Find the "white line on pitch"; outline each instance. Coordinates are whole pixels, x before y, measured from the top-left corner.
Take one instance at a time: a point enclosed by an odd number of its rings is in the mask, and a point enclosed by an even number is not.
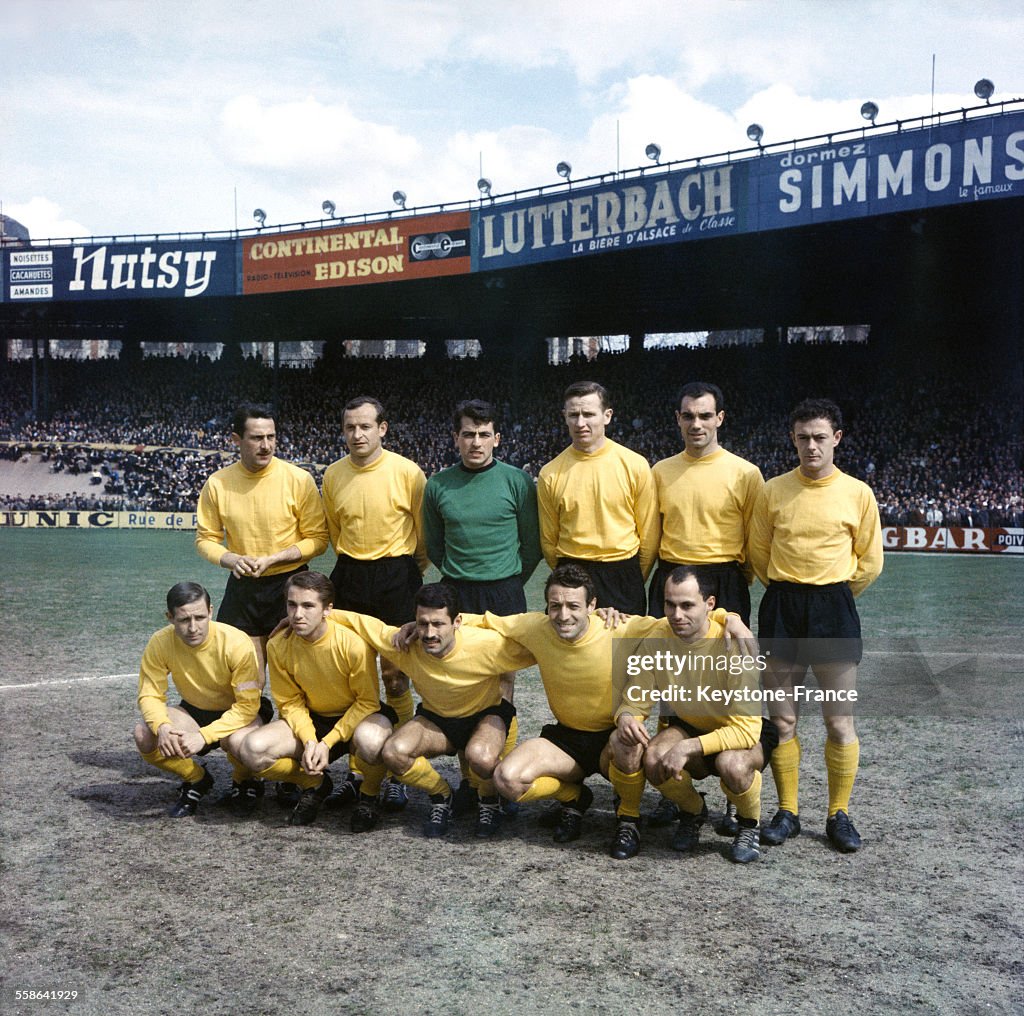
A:
[[[75,678],[40,681],[18,684],[0,685],[0,691],[9,690],[14,690],[73,684],[109,680],[122,680],[130,678],[137,678],[137,673],[130,674],[119,674],[99,675]]]

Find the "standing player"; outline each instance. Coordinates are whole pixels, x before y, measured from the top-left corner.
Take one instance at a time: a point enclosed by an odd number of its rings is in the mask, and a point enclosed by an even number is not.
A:
[[[606,437],[605,431],[614,414],[606,390],[595,382],[578,382],[569,386],[564,393],[564,415],[573,444],[540,469],[538,492],[541,545],[546,561],[552,569],[563,563],[578,563],[588,571],[596,592],[598,606],[610,606],[631,614],[645,614],[646,605],[645,583],[658,549],[658,514],[650,467],[643,457]]]
[[[719,387],[702,381],[683,386],[676,418],[685,447],[681,453],[658,462],[652,469],[661,524],[658,568],[650,588],[649,615],[655,617],[664,617],[662,594],[667,575],[680,565],[688,565],[709,583],[717,606],[738,614],[748,627],[750,622],[749,585],[753,577],[747,554],[748,532],[756,498],[764,482],[758,467],[721,447],[717,435],[725,417],[723,397]]]
[[[239,450],[239,462],[215,472],[202,487],[197,508],[196,548],[202,558],[231,571],[217,618],[246,632],[254,643],[261,676],[265,670],[267,638],[284,615],[283,587],[290,576],[324,551],[327,544],[327,527],[315,482],[307,471],[275,457],[276,429],[272,411],[264,406],[242,405],[232,419],[232,440]]]
[[[415,463],[382,447],[388,428],[382,403],[366,395],[351,399],[344,408],[342,423],[348,455],[332,463],[323,474],[322,494],[331,543],[338,556],[331,578],[337,591],[339,608],[364,613],[396,626],[414,618],[414,598],[427,564],[422,527],[422,510],[425,475]],[[413,717],[413,704],[408,677],[383,657],[380,666],[387,700],[402,723]],[[385,789],[385,806],[390,810],[402,809],[407,801],[403,786],[395,781]],[[340,793],[343,799],[354,800],[358,797],[358,768],[352,771]]]
[[[228,625],[213,621],[210,597],[203,585],[184,581],[170,588],[166,598],[168,625],[150,638],[140,665],[138,701],[143,720],[134,730],[135,745],[146,762],[183,779],[178,800],[168,813],[174,818],[194,815],[200,801],[213,786],[213,776],[194,760],[221,745],[233,765],[233,782],[229,802],[238,814],[252,814],[264,789],[238,758],[243,739],[272,717],[272,707],[260,693],[263,684],[251,641],[244,633]],[[179,706],[167,706],[168,676],[181,696]]]
[[[809,399],[800,403],[790,416],[791,437],[799,458],[799,468],[768,481],[759,496],[751,526],[750,555],[756,575],[767,587],[759,609],[759,637],[770,661],[765,684],[787,690],[787,702],[769,709],[781,741],[770,758],[780,807],[760,836],[763,842],[774,846],[799,833],[798,786],[801,750],[796,731],[798,714],[792,693],[795,685],[801,684],[810,665],[823,692],[847,692],[855,687],[857,666],[862,656],[861,625],[854,601],[879,575],[884,561],[878,506],[868,485],[841,472],[834,464],[834,453],[843,435],[840,409],[828,399]],[[822,710],[827,733],[825,748],[829,803],[826,833],[831,843],[841,852],[856,852],[862,842],[849,816],[849,802],[859,763],[859,746],[852,713],[848,706],[837,711]]]
[[[664,617],[663,590],[667,576],[680,565],[689,565],[709,586],[717,606],[740,615],[744,625],[750,626],[750,583],[753,577],[747,554],[749,526],[758,493],[765,482],[758,467],[721,447],[717,436],[725,417],[723,393],[715,384],[695,381],[682,387],[676,418],[684,444],[684,452],[658,462],[652,469],[661,526],[658,566],[650,587],[648,615]],[[672,803],[665,798],[651,817],[652,825],[669,824],[678,814]],[[729,802],[717,831],[734,837],[738,830]]]
[[[378,753],[394,714],[380,710],[375,659],[363,640],[328,621],[335,593],[332,583],[319,572],[307,571],[290,577],[285,592],[289,632],[276,635],[269,643],[271,689],[281,717],[247,736],[240,750],[245,764],[263,778],[296,784],[302,791],[289,819],[289,825],[310,825],[333,786],[327,767],[342,754],[360,753],[364,791],[351,815],[351,831],[359,833],[371,830],[380,819],[376,799],[384,769],[367,761]]]
[[[480,615],[488,611],[503,616],[527,611],[524,587],[541,559],[535,485],[525,472],[493,458],[500,441],[496,410],[488,401],[472,400],[458,404],[453,417],[453,438],[462,462],[433,475],[427,482],[423,501],[423,519],[428,556],[441,572],[442,580],[457,589],[461,610]],[[466,769],[453,806],[457,812],[473,806]],[[502,680],[502,697],[512,703],[515,674],[505,674]]]

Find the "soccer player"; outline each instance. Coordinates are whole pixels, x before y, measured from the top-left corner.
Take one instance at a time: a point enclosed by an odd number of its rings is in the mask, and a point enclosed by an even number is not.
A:
[[[650,467],[643,457],[605,436],[613,414],[607,391],[597,382],[576,382],[564,392],[564,414],[572,444],[540,469],[538,492],[541,545],[545,559],[552,569],[560,564],[577,563],[587,569],[596,592],[598,606],[610,606],[631,614],[643,615],[646,608],[645,583],[658,550],[658,512]]]
[[[635,656],[651,659],[656,651],[668,649],[673,664],[644,672],[640,680],[624,678],[622,700],[616,714],[618,733],[624,744],[642,746],[646,778],[679,808],[679,825],[670,845],[678,851],[694,851],[708,811],[702,797],[694,788],[693,781],[717,774],[726,797],[738,809],[737,830],[728,856],[738,864],[758,860],[762,772],[779,736],[770,720],[762,721],[759,697],[743,694],[758,690],[759,659],[745,658],[736,643],[723,642],[724,626],[710,616],[715,605],[712,580],[693,566],[679,566],[670,573],[663,589],[666,617],[650,624]],[[643,723],[653,699],[652,689],[672,708],[668,725],[651,740]],[[727,693],[732,696],[732,709],[720,704]]]
[[[384,448],[382,442],[388,430],[384,407],[378,400],[364,395],[351,399],[343,410],[342,427],[349,454],[329,465],[323,476],[322,494],[331,544],[338,556],[331,577],[338,595],[337,607],[370,615],[392,625],[400,625],[414,618],[414,598],[427,565],[422,525],[422,511],[425,477],[421,469],[410,460]],[[387,701],[403,723],[413,716],[413,704],[408,677],[383,657],[380,667]],[[405,806],[406,796],[402,784],[390,781],[384,791],[387,810],[398,810]],[[351,771],[338,795],[349,802],[358,798],[359,768]]]
[[[685,446],[683,452],[654,464],[652,471],[658,503],[661,533],[658,565],[649,590],[648,615],[663,618],[663,590],[667,576],[680,565],[689,565],[710,582],[716,605],[739,615],[745,625],[750,626],[750,584],[754,575],[747,556],[748,532],[755,502],[764,480],[758,467],[721,447],[717,436],[725,418],[724,397],[715,384],[699,381],[684,385],[675,417]],[[670,824],[679,814],[669,799],[663,799],[649,820],[653,826]],[[716,828],[722,834],[734,836],[739,832],[729,803],[724,818]]]
[[[456,590],[442,582],[423,585],[415,596],[417,641],[407,650],[397,650],[392,642],[399,629],[370,616],[349,611],[333,611],[332,620],[353,630],[382,656],[401,666],[410,676],[421,700],[414,718],[397,729],[383,745],[382,759],[404,784],[426,791],[432,806],[423,832],[431,839],[445,835],[450,824],[452,789],[428,760],[464,750],[479,797],[476,836],[489,839],[499,829],[500,807],[493,780],[494,769],[504,750],[516,708],[501,696],[500,675],[529,664],[528,653],[489,630],[463,628]]]
[[[216,620],[235,626],[249,635],[255,647],[260,675],[265,671],[267,638],[284,615],[283,589],[288,577],[327,549],[327,527],[315,481],[307,471],[275,457],[276,427],[271,409],[249,404],[241,406],[232,417],[232,440],[239,450],[239,461],[212,474],[202,488],[197,508],[196,548],[201,557],[231,572]]]
[[[213,620],[210,596],[204,587],[194,582],[179,582],[168,591],[166,599],[168,625],[150,638],[140,664],[138,701],[143,721],[134,728],[135,745],[146,762],[183,779],[178,799],[168,813],[173,817],[193,816],[200,801],[213,787],[213,777],[196,759],[221,746],[232,763],[233,781],[228,803],[238,814],[251,814],[263,792],[262,785],[239,760],[239,749],[246,736],[272,717],[271,703],[260,694],[263,683],[257,669],[257,661],[251,640],[241,631]],[[167,706],[168,677],[182,697],[178,705]]]
[[[541,560],[535,484],[523,470],[507,465],[493,457],[501,439],[495,407],[486,401],[470,400],[457,405],[453,419],[453,438],[462,462],[435,474],[427,481],[423,503],[423,519],[428,556],[441,572],[442,580],[457,589],[461,610],[479,615],[489,611],[502,616],[527,611],[524,587]],[[454,808],[457,813],[472,806],[468,774],[464,768],[464,778],[455,796]],[[502,697],[512,703],[515,674],[505,674],[502,679]]]
[[[801,751],[796,731],[798,711],[793,692],[811,667],[823,692],[846,695],[856,684],[856,669],[862,655],[861,625],[854,601],[879,575],[884,565],[879,510],[870,487],[836,468],[833,457],[843,435],[841,412],[836,404],[823,398],[802,401],[790,415],[790,432],[799,460],[798,468],[768,481],[758,498],[751,525],[750,556],[756,575],[767,587],[759,609],[759,636],[764,650],[771,653],[764,684],[787,692],[787,702],[770,706],[770,714],[779,731],[779,744],[770,758],[780,807],[761,835],[762,842],[776,846],[799,833],[798,786]],[[849,816],[849,802],[859,763],[859,744],[850,706],[822,710],[827,733],[825,752],[829,802],[826,835],[840,852],[858,851],[862,841]]]
[[[287,579],[285,597],[289,631],[275,635],[268,644],[271,690],[281,718],[251,733],[240,747],[244,763],[262,778],[296,784],[302,791],[289,819],[289,825],[306,825],[315,821],[322,803],[333,788],[328,766],[343,754],[359,753],[363,775],[362,792],[350,818],[353,833],[367,832],[379,823],[377,796],[385,770],[374,763],[395,715],[379,704],[375,658],[365,643],[350,632],[327,621],[336,595],[332,582],[317,571],[303,571]]]
[[[717,435],[725,417],[723,394],[717,386],[701,381],[683,386],[676,418],[684,444],[684,452],[660,461],[652,469],[660,519],[660,538],[658,567],[651,585],[648,614],[654,617],[663,617],[662,592],[666,577],[680,565],[695,566],[695,571],[709,580],[717,606],[738,614],[748,627],[750,622],[749,585],[753,577],[747,554],[748,533],[756,499],[764,482],[759,468],[720,446]]]

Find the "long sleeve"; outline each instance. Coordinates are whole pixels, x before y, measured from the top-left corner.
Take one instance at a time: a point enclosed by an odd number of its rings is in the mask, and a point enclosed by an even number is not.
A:
[[[150,639],[144,652],[140,666],[138,698],[138,704],[144,721],[153,733],[157,733],[161,725],[169,722],[167,707],[168,676],[170,671],[170,662],[162,651],[164,639],[158,638],[158,633]]]
[[[233,704],[219,719],[199,729],[208,744],[215,742],[248,725],[255,719],[259,711],[262,683],[259,676],[256,656],[251,641],[247,636],[243,642],[236,642],[228,648],[225,656],[235,700]]]
[[[437,506],[438,485],[429,480],[424,493],[422,517],[424,539],[428,558],[439,571],[443,571],[446,544],[444,519]]]
[[[521,495],[518,507],[517,518],[520,554],[522,562],[522,578],[524,585],[532,575],[543,557],[540,538],[537,491],[532,481],[523,473],[523,481],[520,485]]]

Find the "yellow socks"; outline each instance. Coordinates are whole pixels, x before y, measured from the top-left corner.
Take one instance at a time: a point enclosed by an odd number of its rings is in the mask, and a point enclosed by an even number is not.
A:
[[[253,774],[233,755],[226,751],[225,754],[231,764],[232,772],[232,781],[237,784],[241,783],[252,778]]]
[[[535,779],[525,793],[517,799],[521,804],[548,798],[553,798],[564,804],[572,804],[578,800],[583,784],[564,782],[555,777],[542,776]]]
[[[660,793],[678,806],[680,810],[692,815],[698,815],[702,812],[704,804],[703,798],[695,789],[690,775],[684,769],[681,780],[670,779],[661,784],[656,788]]]
[[[859,740],[846,744],[838,744],[826,739],[824,751],[827,772],[829,804],[827,817],[832,818],[841,809],[849,814],[849,802],[859,765]]]
[[[414,703],[411,690],[408,689],[404,692],[394,696],[390,693],[386,693],[386,703],[394,709],[398,717],[398,722],[396,729],[414,717]]]
[[[386,767],[382,764],[373,765],[355,754],[350,752],[349,758],[350,770],[362,774],[363,780],[359,786],[362,793],[371,797],[376,797],[380,790],[381,784],[386,773]]]
[[[751,786],[741,794],[734,793],[725,785],[724,781],[720,781],[720,785],[728,800],[735,805],[739,818],[760,820],[760,810],[761,794],[763,781],[761,772],[755,772]]]
[[[323,775],[312,776],[302,771],[299,760],[288,757],[278,759],[269,767],[257,773],[256,776],[269,781],[278,781],[292,783],[303,789],[318,786],[322,781]]]
[[[426,757],[420,755],[409,769],[398,778],[407,785],[425,791],[429,796],[440,795],[447,797],[451,795],[451,788],[445,779],[435,770]]]
[[[794,737],[790,740],[780,743],[773,752],[771,758],[771,768],[777,792],[779,809],[788,811],[794,815],[798,814],[799,769],[801,756],[799,737]]]
[[[485,779],[481,777],[474,771],[470,769],[468,777],[469,783],[477,792],[479,798],[490,800],[497,797],[497,791],[493,779]]]
[[[513,716],[508,731],[505,743],[499,758],[504,758],[515,748],[518,736],[518,720],[517,716]]]
[[[194,783],[201,782],[207,771],[190,758],[164,757],[157,747],[150,752],[142,754],[143,760],[152,765],[162,770],[177,776],[187,782]]]
[[[642,769],[632,773],[624,773],[612,761],[609,765],[609,779],[620,800],[619,806],[616,813],[618,817],[639,818],[640,809],[645,783],[645,776]]]

